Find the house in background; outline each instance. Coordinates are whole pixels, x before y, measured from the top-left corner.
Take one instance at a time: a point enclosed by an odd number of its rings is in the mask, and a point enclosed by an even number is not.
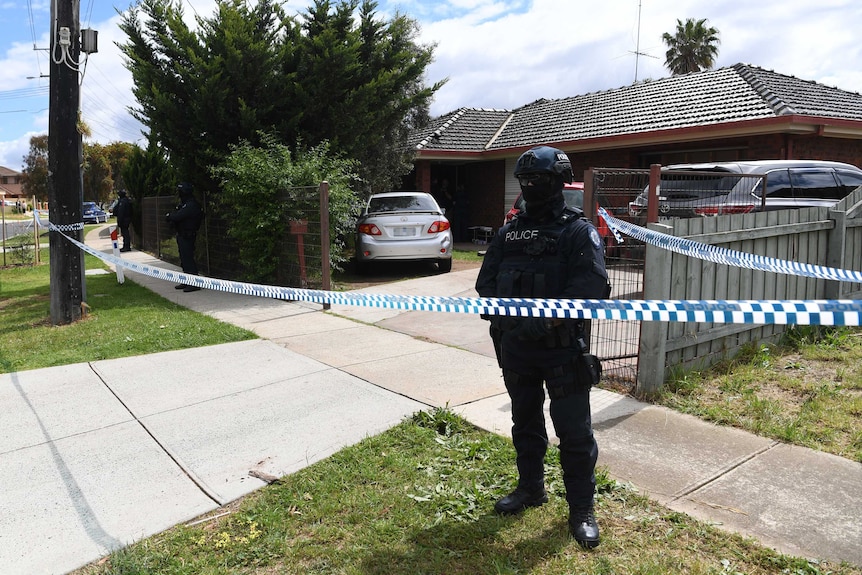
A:
[[[546,144],[565,150],[572,161],[575,180],[580,180],[588,168],[646,168],[650,165],[747,159],[811,159],[841,161],[862,167],[862,95],[744,64],[729,67],[644,82],[621,88],[555,100],[541,99],[514,110],[463,108],[434,119],[428,127],[412,135],[411,144],[415,146],[414,170],[404,178],[402,188],[429,191],[446,207],[456,230],[472,226],[498,227],[520,191],[512,174],[519,154],[535,145]]]
[[[24,196],[22,180],[22,174],[2,166],[0,166],[0,193],[7,206],[15,206],[17,202],[21,202],[26,206],[26,199]]]

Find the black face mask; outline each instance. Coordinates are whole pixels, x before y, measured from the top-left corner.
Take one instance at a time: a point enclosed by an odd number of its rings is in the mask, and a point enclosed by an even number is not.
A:
[[[522,195],[526,205],[526,212],[527,216],[539,222],[547,222],[557,218],[561,214],[565,207],[565,201],[562,192],[562,182],[552,182],[535,185],[521,186]]]

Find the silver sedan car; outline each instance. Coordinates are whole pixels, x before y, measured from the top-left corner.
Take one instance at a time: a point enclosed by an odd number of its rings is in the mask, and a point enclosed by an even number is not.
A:
[[[382,261],[406,261],[427,260],[436,262],[440,272],[450,272],[452,265],[453,238],[450,223],[446,218],[443,211],[431,195],[424,192],[405,191],[375,194],[371,196],[357,223],[356,248],[356,268],[361,271],[369,262]]]

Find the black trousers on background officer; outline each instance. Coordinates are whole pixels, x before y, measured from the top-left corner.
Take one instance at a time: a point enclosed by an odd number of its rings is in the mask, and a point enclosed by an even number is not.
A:
[[[196,233],[182,232],[178,232],[176,238],[181,265],[183,272],[194,275],[198,275],[198,268],[195,259],[195,253]]]

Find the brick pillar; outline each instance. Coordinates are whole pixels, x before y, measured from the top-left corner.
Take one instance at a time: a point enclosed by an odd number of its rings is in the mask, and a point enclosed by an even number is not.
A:
[[[431,193],[431,164],[429,160],[418,160],[415,164],[416,175],[415,176],[418,189],[427,193]]]

